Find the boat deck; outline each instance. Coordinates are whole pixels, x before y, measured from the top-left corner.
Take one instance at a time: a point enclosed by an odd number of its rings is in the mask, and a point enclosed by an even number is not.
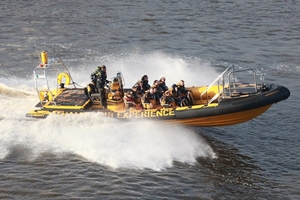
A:
[[[261,87],[258,83],[257,86],[255,84],[243,83],[231,83],[231,90],[230,90],[227,88],[225,88],[223,92],[225,97],[237,97],[241,95],[248,95],[257,93],[257,88],[259,88]]]
[[[59,94],[54,100],[54,103],[57,105],[70,106],[83,106],[89,99],[84,92],[84,89],[80,89],[74,88],[76,89],[66,89]]]

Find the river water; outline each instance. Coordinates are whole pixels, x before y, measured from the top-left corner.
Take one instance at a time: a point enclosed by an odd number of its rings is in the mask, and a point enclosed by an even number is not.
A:
[[[14,1],[2,0],[0,8],[0,145],[0,199],[33,199],[300,199],[299,118],[298,108],[300,76],[300,11],[300,3],[295,0],[243,0],[239,1],[225,0],[179,1],[174,0],[154,1],[97,1],[93,0],[79,1],[60,0],[56,1]],[[33,120],[25,118],[25,113],[33,108],[37,101],[31,70],[39,63],[38,53],[47,49],[49,57],[61,58],[68,65],[77,84],[84,86],[89,82],[89,75],[98,65],[106,64],[109,78],[122,70],[128,88],[147,73],[151,82],[165,75],[168,86],[184,78],[186,85],[199,85],[208,84],[228,66],[233,65],[241,69],[255,67],[259,72],[267,74],[266,82],[287,86],[291,92],[289,99],[274,105],[262,115],[248,122],[228,127],[196,128],[162,124],[149,121],[135,122],[122,122],[93,113],[88,115],[51,116],[44,120]]]

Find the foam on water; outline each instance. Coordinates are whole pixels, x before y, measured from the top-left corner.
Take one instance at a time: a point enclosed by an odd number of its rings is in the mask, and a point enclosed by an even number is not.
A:
[[[17,126],[15,120],[1,120],[1,126],[5,124],[5,128],[1,130],[1,158],[3,158],[8,154],[11,147],[18,145],[31,149],[30,154],[26,156],[28,160],[37,158],[41,153],[48,152],[57,154],[68,153],[73,153],[81,156],[90,161],[116,168],[122,167],[129,168],[149,168],[157,170],[172,166],[173,161],[186,162],[191,164],[195,163],[197,157],[205,157],[214,158],[215,155],[211,148],[194,132],[186,128],[178,126],[172,126],[149,121],[135,122],[122,122],[104,117],[100,114],[88,114],[69,116],[51,116],[45,120],[33,121],[18,120]]]
[[[14,86],[16,80],[12,78],[8,79],[2,77],[0,85],[0,98],[1,102],[0,109],[0,160],[12,154],[12,149],[20,148],[25,154],[26,159],[30,160],[38,158],[43,153],[48,152],[56,154],[72,153],[81,156],[90,161],[116,168],[124,167],[127,168],[147,168],[160,170],[171,166],[174,161],[189,163],[195,163],[197,157],[204,157],[215,158],[216,156],[210,146],[196,133],[191,129],[177,125],[170,125],[152,121],[121,121],[116,119],[108,118],[99,113],[93,113],[77,115],[60,116],[56,115],[50,115],[46,120],[29,120],[24,117],[26,112],[32,109],[37,102],[36,92],[32,86],[33,84],[22,78],[18,78],[18,85]],[[195,73],[189,76],[189,66],[193,64],[182,58],[175,58],[159,53],[155,53],[150,55],[143,55],[137,54],[131,56],[117,59],[112,55],[105,63],[109,69],[109,74],[119,70],[123,71],[127,81],[128,85],[132,85],[144,74],[148,74],[150,78],[155,77],[166,76],[168,80],[173,81],[187,78],[188,82],[197,82],[199,77]],[[76,66],[82,70],[73,71],[73,78],[83,83],[89,76],[94,67],[90,66]],[[206,74],[202,73],[202,82]],[[201,67],[195,71],[201,71]],[[143,72],[146,68],[149,72]],[[170,71],[174,72],[170,77]],[[207,67],[206,63],[203,68]],[[82,76],[85,71],[86,75]],[[140,66],[144,66],[141,70]],[[29,151],[23,151],[25,149]]]
[[[129,168],[148,168],[158,170],[172,166],[173,161],[183,162],[192,164],[196,162],[196,157],[203,157],[216,158],[215,154],[212,150],[199,135],[187,128],[176,125],[169,125],[151,121],[141,121],[137,122],[131,121],[122,122],[116,119],[104,117],[101,113],[93,113],[89,114],[73,115],[64,116],[52,115],[44,120],[27,120],[19,118],[4,118],[0,120],[1,131],[0,132],[0,158],[2,159],[9,155],[12,147],[31,150],[24,156],[29,160],[33,160],[39,157],[44,152],[58,154],[71,153],[79,155],[90,161],[116,168],[122,167]]]

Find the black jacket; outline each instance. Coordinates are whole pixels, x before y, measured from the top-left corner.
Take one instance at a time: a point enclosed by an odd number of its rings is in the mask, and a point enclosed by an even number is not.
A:
[[[101,88],[103,88],[104,87],[106,83],[110,82],[108,81],[107,80],[107,73],[105,71],[101,70],[100,75],[99,74],[97,78],[98,80]]]

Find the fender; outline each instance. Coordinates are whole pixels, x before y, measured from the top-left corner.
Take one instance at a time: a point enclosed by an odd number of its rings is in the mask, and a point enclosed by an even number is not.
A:
[[[57,81],[59,86],[62,82],[63,76],[65,79],[65,84],[67,87],[70,83],[70,75],[67,73],[60,73],[57,77]]]

